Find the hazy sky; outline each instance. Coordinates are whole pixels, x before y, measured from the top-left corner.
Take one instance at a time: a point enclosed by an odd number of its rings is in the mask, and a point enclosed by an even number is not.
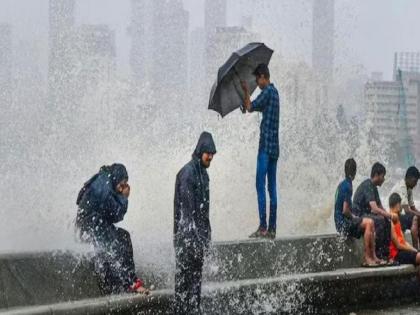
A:
[[[336,57],[338,63],[363,64],[368,72],[375,71],[383,71],[386,78],[390,78],[392,72],[393,52],[398,51],[415,51],[420,50],[420,20],[417,15],[420,10],[420,0],[336,0]],[[256,9],[249,10],[256,13],[260,7],[263,11],[265,3],[275,3],[276,9],[254,17],[255,20],[263,19],[269,21],[276,21],[280,26],[272,28],[277,30],[282,40],[282,52],[286,58],[296,56],[300,56],[310,62],[311,37],[311,27],[310,22],[311,0],[260,0],[256,1],[246,0],[228,0],[228,24],[234,25],[240,22],[240,9],[247,11],[250,2]],[[119,64],[123,67],[128,68],[128,54],[130,43],[126,31],[130,18],[130,0],[77,0],[77,23],[105,23],[110,24],[117,34],[118,56]],[[15,35],[18,40],[34,39],[42,45],[47,46],[48,16],[48,0],[0,0],[0,22],[9,22],[15,26]],[[190,13],[190,29],[203,26],[203,18],[204,0],[183,0],[185,7]]]

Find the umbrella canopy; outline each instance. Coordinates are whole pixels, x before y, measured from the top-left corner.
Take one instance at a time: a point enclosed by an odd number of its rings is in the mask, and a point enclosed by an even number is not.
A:
[[[259,64],[263,63],[268,65],[274,50],[269,48],[263,43],[249,43],[248,45],[233,53],[223,66],[220,67],[218,71],[217,79],[212,88],[210,95],[209,104],[208,108],[216,111],[223,117],[229,113],[242,105],[244,96],[241,86],[240,80],[247,82],[251,93],[255,90],[256,86],[255,76],[253,74],[254,71]]]

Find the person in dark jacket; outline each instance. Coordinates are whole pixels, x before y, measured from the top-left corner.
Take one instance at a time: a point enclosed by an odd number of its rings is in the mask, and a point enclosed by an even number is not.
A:
[[[76,226],[83,241],[93,244],[95,251],[95,269],[99,276],[101,289],[104,294],[131,292],[148,293],[148,290],[144,288],[143,283],[136,275],[133,257],[133,250],[130,235],[126,230],[117,227],[113,224],[122,221],[127,211],[130,188],[128,181],[128,174],[124,165],[120,164],[113,164],[109,166],[103,166],[98,173],[85,183],[78,196],[77,200],[78,210],[76,220]]]
[[[175,314],[200,314],[201,283],[203,262],[206,249],[208,248],[211,238],[211,229],[209,217],[210,194],[209,193],[209,177],[207,171],[216,152],[216,148],[211,134],[207,132],[203,132],[200,137],[196,148],[190,161],[177,174],[175,187],[174,210],[174,242],[176,263],[175,286]]]

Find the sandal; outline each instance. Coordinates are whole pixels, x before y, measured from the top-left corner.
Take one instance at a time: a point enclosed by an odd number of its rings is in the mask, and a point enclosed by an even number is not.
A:
[[[366,268],[377,268],[382,267],[385,265],[378,263],[371,263],[363,262],[361,265],[361,267]]]
[[[388,262],[384,260],[381,259],[377,261],[377,264],[383,267],[387,266],[388,264]]]
[[[133,285],[129,287],[129,292],[136,293],[144,294],[145,295],[149,295],[151,291],[143,286],[143,281],[139,280],[141,279],[136,279]]]
[[[393,266],[397,266],[401,265],[396,261],[392,260],[391,260],[387,261],[386,267],[387,266],[391,267]]]

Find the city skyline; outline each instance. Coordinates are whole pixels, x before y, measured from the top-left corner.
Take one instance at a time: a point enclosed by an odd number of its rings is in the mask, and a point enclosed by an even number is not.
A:
[[[336,3],[336,29],[335,44],[337,48],[336,55],[337,65],[348,64],[363,64],[368,73],[376,71],[383,72],[386,79],[392,79],[392,69],[389,69],[389,60],[396,51],[420,51],[420,43],[413,43],[409,34],[415,37],[420,37],[420,22],[415,17],[416,9],[420,9],[420,3],[410,0],[397,4],[390,1],[381,1],[381,10],[372,10],[379,4],[379,0],[361,1],[351,1],[345,0]],[[292,6],[289,1],[282,1],[283,8],[265,15],[259,14],[259,20],[267,20],[267,24],[271,23],[274,30],[283,37],[281,52],[287,51],[285,57],[296,55],[310,64],[311,49],[310,36],[311,31],[310,14],[310,6],[306,2],[298,1]],[[130,0],[116,2],[115,0],[100,1],[101,5],[97,6],[98,0],[77,1],[76,10],[76,24],[109,24],[116,33],[117,61],[119,68],[127,72],[129,68],[129,61],[130,39],[127,33],[127,29],[130,18]],[[0,15],[0,23],[12,23],[16,40],[32,40],[42,42],[48,41],[48,0],[39,0],[29,3],[24,0],[13,1],[9,0],[3,0]],[[204,0],[183,0],[184,8],[189,12],[190,32],[196,28],[204,25]],[[251,2],[242,0],[238,2],[227,1],[227,26],[239,25],[241,20],[241,11],[251,11],[242,8],[241,4]],[[284,21],[284,25],[279,28],[269,14],[279,15],[279,20]],[[265,1],[255,9],[261,12],[270,7],[270,1]],[[40,62],[46,63],[45,46]],[[262,32],[266,33],[267,26],[261,25]],[[299,19],[288,18],[295,16]]]

